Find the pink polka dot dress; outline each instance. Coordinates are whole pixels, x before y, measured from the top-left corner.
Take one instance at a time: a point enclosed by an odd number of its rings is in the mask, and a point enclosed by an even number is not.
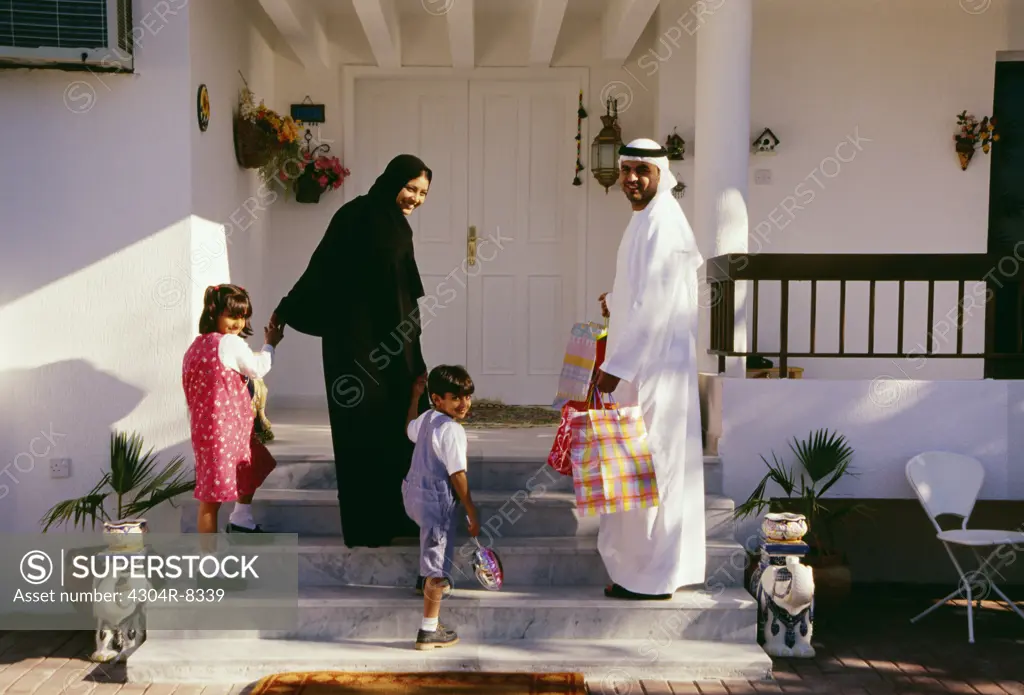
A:
[[[191,437],[196,463],[196,484],[194,495],[197,500],[204,502],[220,502],[233,501],[238,498],[237,478],[239,467],[248,465],[251,461],[250,439],[254,425],[251,401],[243,375],[224,366],[219,357],[219,345],[224,333],[210,333],[198,336],[185,354],[183,361],[183,385],[191,418]]]

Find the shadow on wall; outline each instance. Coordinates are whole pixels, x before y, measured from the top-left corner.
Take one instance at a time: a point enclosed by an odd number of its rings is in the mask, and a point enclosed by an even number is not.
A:
[[[109,442],[111,429],[134,410],[146,396],[142,390],[95,368],[86,360],[66,360],[31,369],[0,371],[0,391],[4,396],[0,417],[4,423],[4,436],[0,438],[0,527],[9,530],[33,531],[42,529],[38,522],[48,508],[59,501],[83,495],[100,480],[101,472],[109,466]],[[71,476],[65,479],[50,479],[51,458],[71,458]]]

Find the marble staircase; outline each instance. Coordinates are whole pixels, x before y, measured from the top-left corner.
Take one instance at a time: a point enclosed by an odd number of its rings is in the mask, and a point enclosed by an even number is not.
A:
[[[571,478],[558,475],[544,461],[554,430],[470,431],[470,483],[481,514],[481,542],[495,546],[504,562],[505,586],[499,593],[480,589],[469,566],[472,545],[463,537],[456,553],[455,592],[442,606],[442,621],[457,629],[463,642],[447,649],[418,653],[412,647],[422,611],[422,599],[411,590],[419,570],[416,539],[403,539],[387,549],[346,548],[341,540],[334,467],[329,443],[321,431],[304,433],[273,418],[278,439],[270,445],[279,465],[254,500],[254,514],[266,530],[300,534],[298,619],[294,630],[150,631],[147,641],[128,660],[128,679],[135,682],[240,682],[281,671],[321,669],[403,671],[458,670],[519,671],[582,670],[593,685],[658,677],[673,680],[730,678],[759,679],[770,673],[771,660],[756,643],[756,605],[742,585],[745,554],[733,538],[732,501],[721,495],[721,462],[712,456],[705,459],[707,566],[705,586],[680,591],[667,602],[633,602],[604,599],[600,587],[609,582],[596,548],[597,519],[579,518],[574,509]],[[195,503],[182,506],[182,531],[195,531]],[[225,524],[230,504],[220,519]]]

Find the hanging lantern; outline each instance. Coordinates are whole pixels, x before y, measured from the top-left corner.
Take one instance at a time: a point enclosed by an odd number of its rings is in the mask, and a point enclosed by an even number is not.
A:
[[[619,147],[622,145],[621,134],[617,121],[617,100],[609,97],[606,101],[606,115],[600,117],[604,126],[592,143],[591,166],[594,177],[605,188],[606,194],[609,188],[617,182],[620,174],[617,160]]]

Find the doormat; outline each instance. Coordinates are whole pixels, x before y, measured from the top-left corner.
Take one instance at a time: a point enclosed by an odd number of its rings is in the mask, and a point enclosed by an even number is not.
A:
[[[483,399],[479,401],[474,401],[463,424],[466,428],[515,428],[538,427],[553,427],[560,424],[561,416],[560,411],[553,408],[538,406],[527,406],[507,405],[499,401]]]
[[[440,695],[455,694],[476,695],[586,695],[583,673],[501,673],[467,672],[406,673],[313,671],[282,673],[265,677],[255,684],[248,695]]]

